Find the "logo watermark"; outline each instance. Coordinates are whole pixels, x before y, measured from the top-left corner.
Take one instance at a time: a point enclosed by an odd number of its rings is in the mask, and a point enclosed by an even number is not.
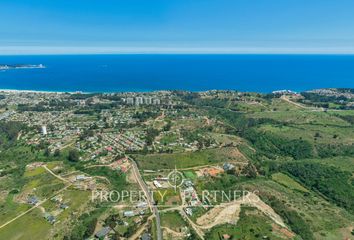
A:
[[[163,207],[174,207],[178,206],[189,207],[199,206],[206,207],[210,207],[221,206],[229,203],[236,202],[248,203],[251,204],[260,201],[257,190],[252,192],[243,189],[227,190],[229,191],[221,190],[204,190],[196,189],[192,181],[184,178],[184,174],[175,169],[169,173],[166,178],[156,178],[154,181],[154,188],[151,188],[148,192],[140,190],[113,190],[109,191],[105,190],[96,190],[92,191],[91,198],[92,201],[101,203],[106,202],[117,203],[130,206],[135,205],[140,205],[144,203],[151,205],[155,205]],[[163,180],[165,184],[161,184]]]

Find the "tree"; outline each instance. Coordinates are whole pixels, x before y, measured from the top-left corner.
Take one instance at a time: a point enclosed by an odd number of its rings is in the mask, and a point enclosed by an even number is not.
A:
[[[250,161],[247,165],[242,171],[244,174],[251,178],[256,178],[257,176],[257,170],[255,166],[254,166]]]
[[[169,131],[171,129],[172,125],[171,121],[169,120],[165,126],[163,127],[163,131]]]
[[[50,155],[50,151],[48,147],[46,147],[44,152],[44,156],[49,157]]]
[[[59,157],[61,154],[60,149],[56,149],[54,152],[54,157]]]
[[[80,157],[79,154],[78,150],[74,149],[70,149],[72,150],[69,150],[68,159],[69,161],[74,162],[78,162]]]

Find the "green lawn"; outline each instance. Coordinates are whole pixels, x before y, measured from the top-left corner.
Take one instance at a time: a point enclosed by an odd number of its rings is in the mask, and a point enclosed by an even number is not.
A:
[[[281,184],[291,189],[296,190],[302,192],[310,192],[300,184],[293,179],[287,175],[282,173],[276,173],[272,175],[272,179],[280,184]]]
[[[227,161],[239,160],[237,158],[232,156],[230,152],[233,148],[223,148],[221,149],[209,149],[200,151],[183,153],[163,154],[136,155],[135,156],[140,169],[156,170],[163,169],[173,169],[177,166],[177,169],[195,167],[199,166],[208,165],[222,164]]]
[[[43,217],[42,212],[38,209],[34,209],[34,210],[20,218],[8,225],[1,229],[0,228],[0,233],[1,239],[7,239],[11,240],[15,239],[17,240],[40,239],[47,239],[50,231],[53,226],[46,221]]]
[[[175,189],[177,190],[170,188],[172,189],[160,189],[153,192],[154,201],[158,202],[158,205],[162,207],[166,206],[167,207],[168,207],[180,204],[181,201],[179,189]]]
[[[177,232],[180,232],[180,229],[186,226],[186,223],[177,211],[172,211],[174,212],[169,212],[161,213],[161,223],[163,227],[166,227],[173,230]]]
[[[30,206],[26,204],[21,204],[13,201],[14,194],[10,194],[6,197],[5,201],[0,203],[0,225],[12,219],[30,208]]]
[[[345,171],[352,171],[354,174],[354,157],[338,156],[339,157],[334,157],[319,159],[314,159],[304,160],[307,162],[313,162],[325,164],[331,166],[337,167]]]
[[[191,171],[183,171],[183,173],[185,177],[186,178],[192,180],[196,179],[197,175],[196,176],[195,172]]]

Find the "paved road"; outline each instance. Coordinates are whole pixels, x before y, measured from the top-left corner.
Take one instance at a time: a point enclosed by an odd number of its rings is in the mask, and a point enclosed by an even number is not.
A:
[[[154,203],[152,195],[150,193],[146,184],[143,180],[140,173],[136,163],[132,158],[128,157],[129,160],[131,161],[132,165],[133,172],[141,188],[144,192],[147,198],[148,203],[150,208],[154,215],[156,219],[157,234],[157,238],[158,240],[162,240],[162,235],[161,222],[159,212],[157,207]]]

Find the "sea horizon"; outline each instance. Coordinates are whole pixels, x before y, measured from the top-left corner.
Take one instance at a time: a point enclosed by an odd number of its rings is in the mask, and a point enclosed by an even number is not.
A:
[[[141,92],[178,90],[195,92],[213,90],[231,90],[245,92],[254,92],[267,93],[277,90],[287,89],[297,92],[322,88],[354,88],[354,55],[347,54],[200,54],[68,54],[64,55],[0,55],[0,64],[42,64],[47,67],[43,69],[16,69],[0,71],[0,89],[30,91],[57,92],[77,92],[100,93],[129,92]]]

